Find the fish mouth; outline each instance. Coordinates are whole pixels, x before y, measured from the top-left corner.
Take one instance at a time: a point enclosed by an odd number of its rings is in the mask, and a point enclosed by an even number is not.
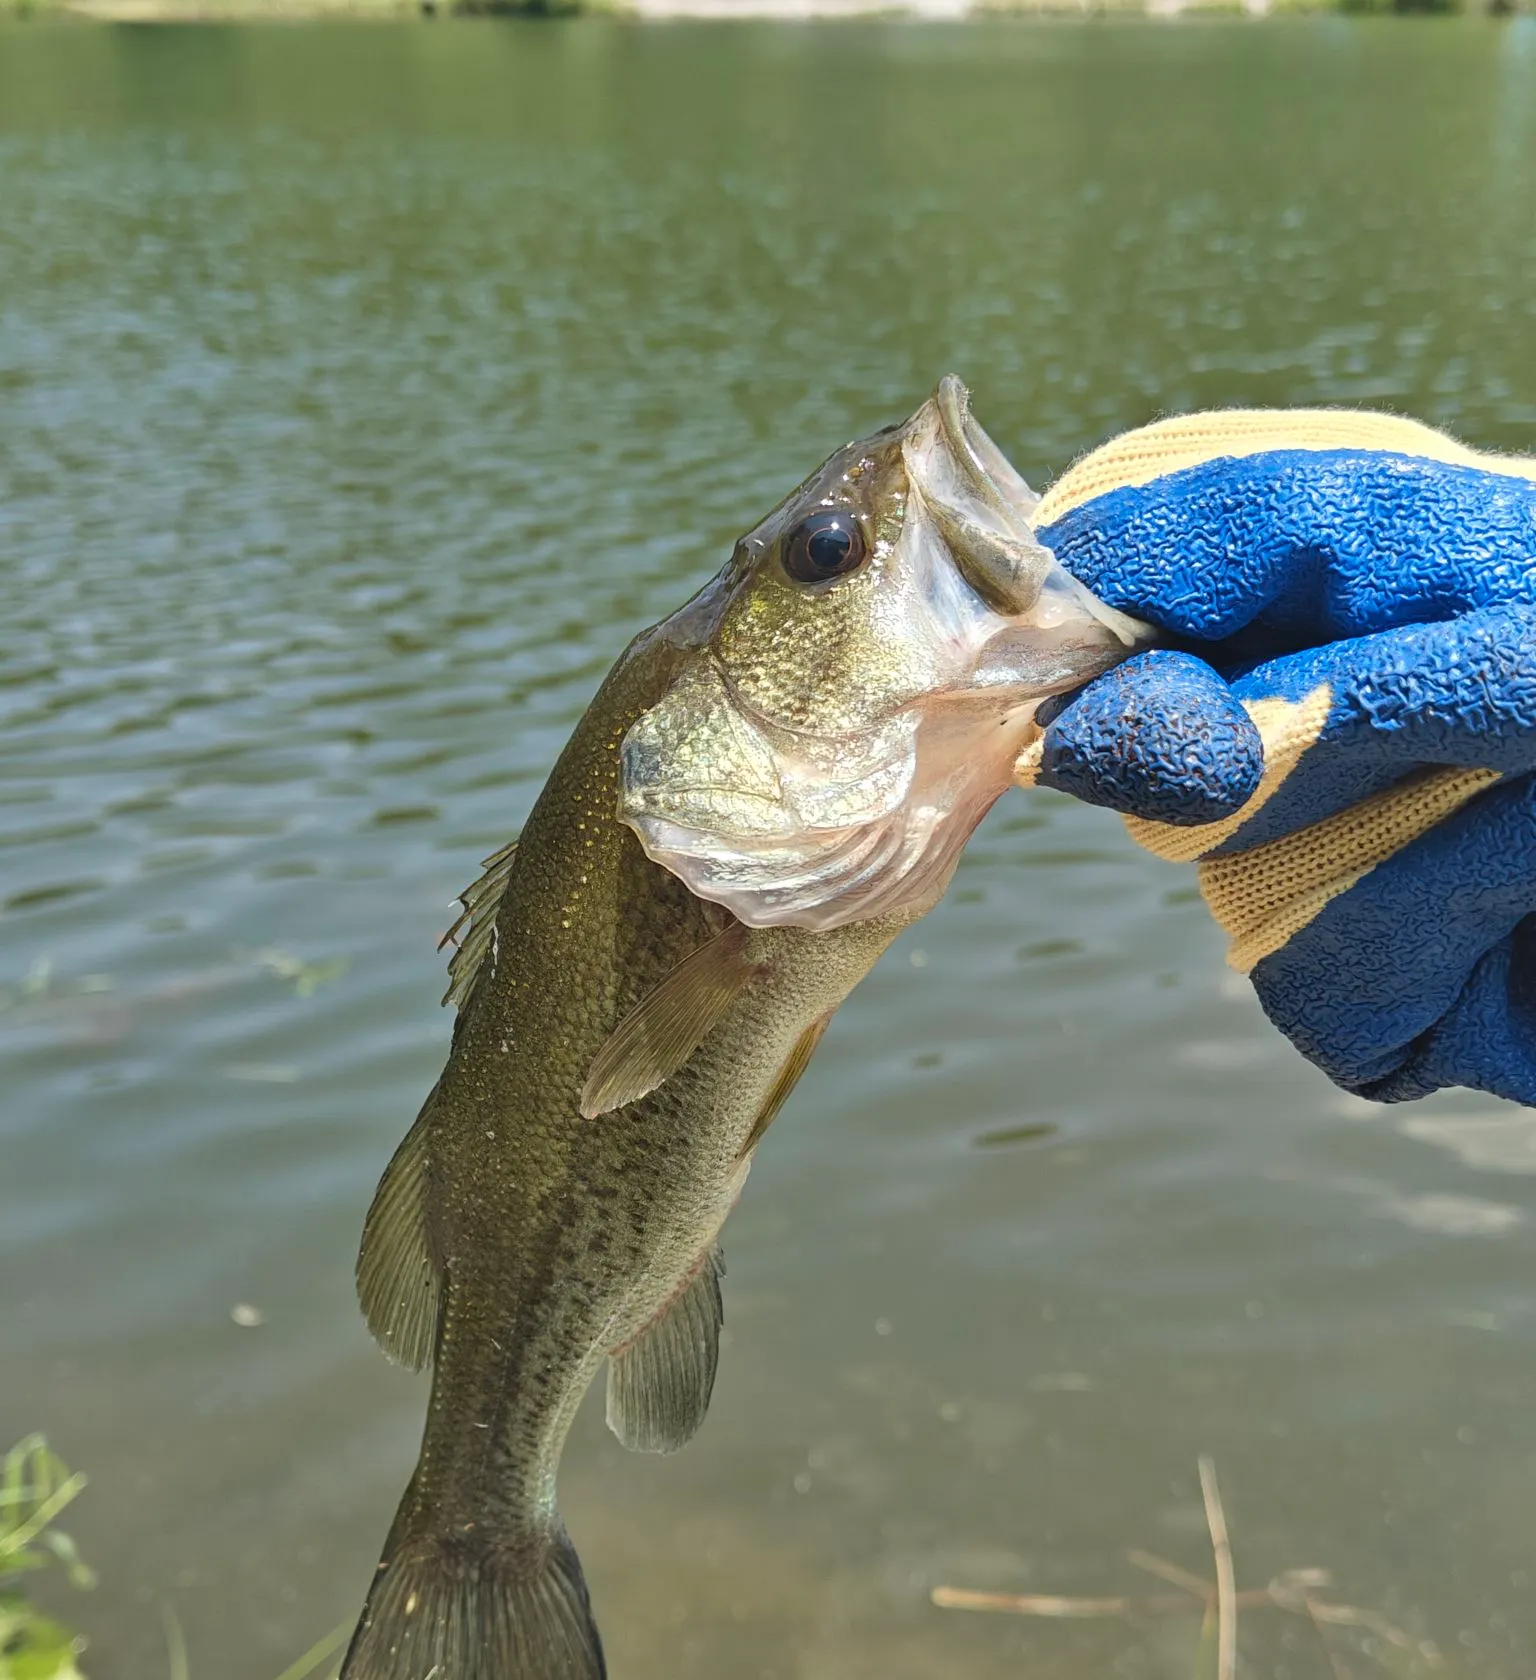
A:
[[[956,374],[943,375],[930,400],[935,410],[945,443],[955,463],[963,469],[968,483],[977,500],[998,510],[1002,515],[1031,519],[1040,498],[1034,493],[971,413],[969,390]]]
[[[1017,753],[1038,734],[1034,713],[1043,698],[1072,689],[1108,670],[1151,635],[1146,627],[1105,605],[1068,574],[1033,532],[1037,497],[972,415],[965,384],[950,374],[906,423],[865,442],[898,450],[905,477],[904,514],[883,583],[899,608],[887,632],[923,647],[922,676],[851,730],[821,731],[765,715],[705,638],[666,694],[632,724],[621,745],[619,817],[636,833],[645,851],[699,896],[723,904],[744,924],[826,930],[887,914],[920,915],[940,897],[972,831],[1010,782]]]
[[[1099,641],[1091,626],[1101,626],[1122,649],[1150,639],[1150,627],[1108,606],[1075,580],[1035,536],[1033,518],[1040,499],[972,415],[968,387],[954,374],[943,376],[929,401],[912,420],[903,448],[909,476],[926,503],[961,574],[988,605],[1005,619],[1032,618],[1034,629],[1057,630],[1073,616],[1086,622],[1089,634],[1078,642]]]

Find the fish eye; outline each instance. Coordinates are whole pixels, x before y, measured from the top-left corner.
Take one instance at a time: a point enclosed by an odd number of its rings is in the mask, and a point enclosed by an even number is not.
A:
[[[867,540],[858,518],[845,511],[823,508],[808,516],[791,532],[784,549],[784,566],[791,578],[802,583],[814,584],[849,573],[862,563],[868,552]]]

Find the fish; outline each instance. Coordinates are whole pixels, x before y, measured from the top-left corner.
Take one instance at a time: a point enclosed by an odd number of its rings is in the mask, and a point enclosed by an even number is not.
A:
[[[716,1375],[722,1314],[720,1233],[765,1134],[802,1075],[836,1010],[897,936],[940,899],[971,831],[1005,788],[1042,702],[1107,670],[1146,639],[1146,629],[1091,597],[1033,536],[1034,495],[971,416],[965,387],[950,375],[910,419],[840,449],[737,543],[726,565],[686,605],[630,642],[572,732],[515,843],[495,854],[462,901],[446,1000],[458,1010],[446,1065],[380,1182],[365,1222],[356,1275],[364,1317],[388,1356],[433,1374],[422,1443],[344,1662],[341,1680],[600,1680],[606,1663],[585,1580],[556,1503],[556,1470],[578,1403],[606,1366],[606,1422],[626,1448],[665,1454],[683,1446],[704,1421]]]

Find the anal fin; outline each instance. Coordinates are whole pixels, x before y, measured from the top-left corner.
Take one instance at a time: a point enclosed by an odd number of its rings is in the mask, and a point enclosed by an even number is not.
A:
[[[431,1358],[438,1314],[439,1280],[428,1249],[425,1225],[426,1109],[404,1138],[382,1177],[365,1220],[356,1271],[358,1295],[368,1327],[390,1358],[413,1370],[421,1370]]]
[[[711,1245],[680,1292],[646,1328],[610,1356],[605,1414],[611,1431],[630,1450],[665,1453],[680,1449],[698,1429],[707,1411],[717,1369],[719,1333],[723,1318],[720,1282],[725,1268],[718,1246]]]

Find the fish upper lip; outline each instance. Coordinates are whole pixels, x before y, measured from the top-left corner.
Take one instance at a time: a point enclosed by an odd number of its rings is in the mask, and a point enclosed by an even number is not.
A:
[[[971,416],[969,390],[956,374],[946,374],[941,378],[934,394],[934,401],[943,438],[953,460],[961,466],[978,496],[995,511],[1006,514],[1011,512],[1006,495],[983,458],[972,434],[974,423]]]

